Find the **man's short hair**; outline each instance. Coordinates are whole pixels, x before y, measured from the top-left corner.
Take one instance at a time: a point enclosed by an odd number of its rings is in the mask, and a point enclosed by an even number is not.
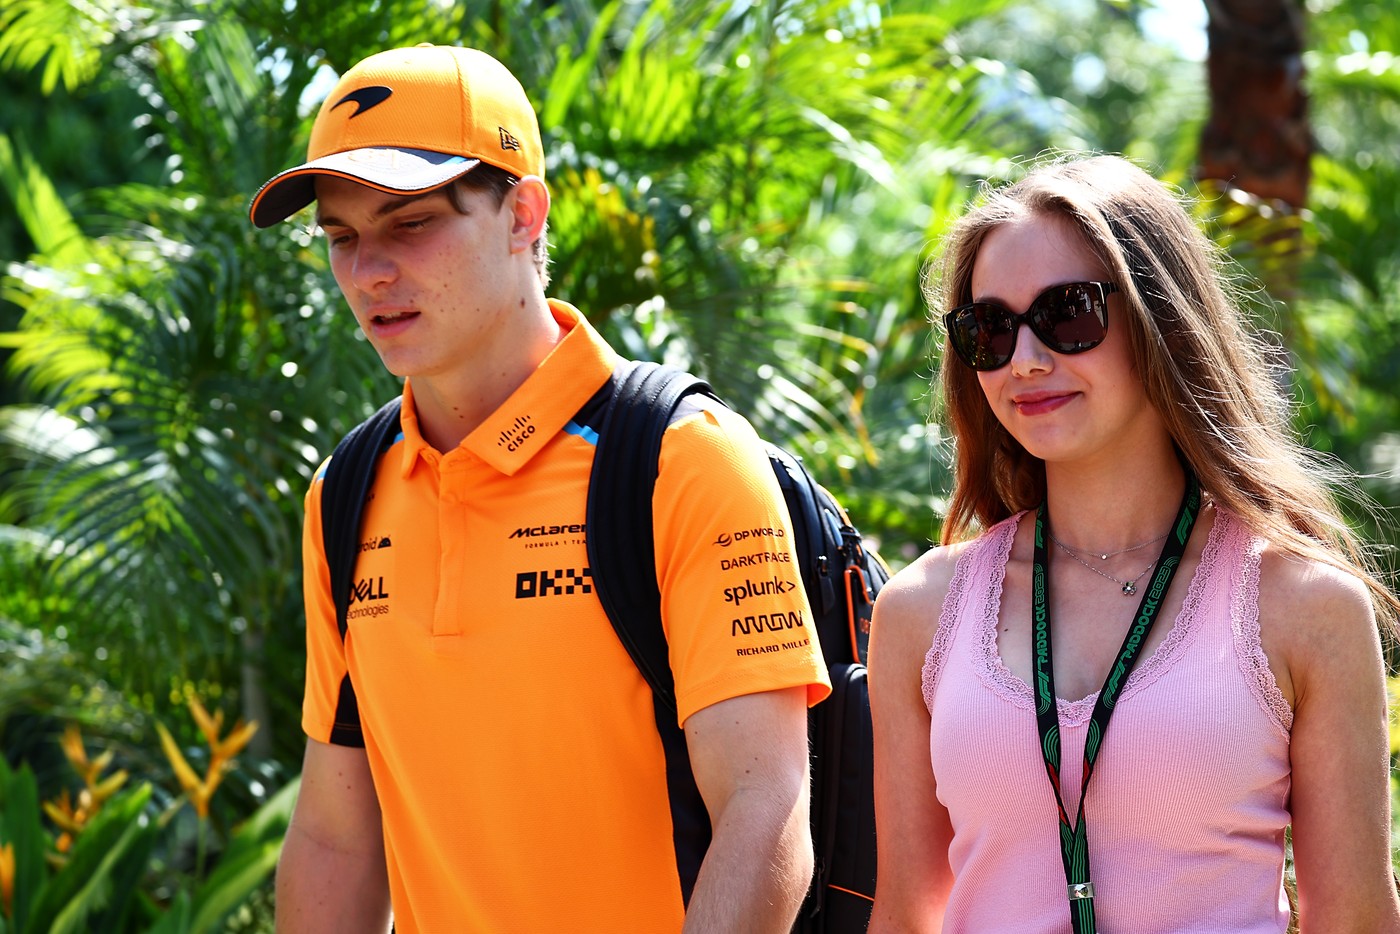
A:
[[[511,173],[492,165],[481,163],[445,186],[448,199],[456,210],[464,213],[466,208],[462,195],[464,190],[489,193],[498,209],[510,191],[520,180]],[[542,231],[541,236],[532,243],[532,256],[543,287],[549,285],[548,256],[548,246],[546,233]]]

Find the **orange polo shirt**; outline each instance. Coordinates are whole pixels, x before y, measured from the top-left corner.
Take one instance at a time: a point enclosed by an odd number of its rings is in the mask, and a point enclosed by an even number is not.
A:
[[[418,932],[678,931],[684,919],[663,760],[650,690],[621,645],[593,592],[583,530],[595,425],[577,425],[573,416],[607,380],[618,358],[573,307],[551,301],[553,314],[569,332],[534,374],[458,448],[443,455],[426,445],[417,429],[411,385],[404,387],[403,434],[383,456],[365,512],[345,640],[338,633],[321,542],[321,470],[307,492],[304,534],[308,659],[303,728],[313,738],[329,742],[341,680],[348,670],[356,694],[364,741],[383,815],[391,892],[399,934]],[[696,710],[742,694],[806,685],[811,704],[830,692],[799,574],[789,522],[761,443],[744,418],[720,407],[688,415],[667,429],[654,501],[656,563],[681,723]]]

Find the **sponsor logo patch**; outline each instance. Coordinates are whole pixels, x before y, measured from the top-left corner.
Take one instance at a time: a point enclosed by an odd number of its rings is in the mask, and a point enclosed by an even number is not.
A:
[[[721,533],[714,543],[722,547],[728,547],[733,544],[747,540],[778,539],[785,537],[785,531],[781,528],[770,528],[742,529],[730,532]]]
[[[578,594],[591,594],[593,590],[590,568],[580,569],[567,568],[563,569],[518,572],[516,576],[515,599],[529,599]]]
[[[505,447],[507,451],[513,452],[522,447],[526,440],[536,433],[536,427],[532,424],[529,416],[516,417],[511,427],[499,433],[497,445]]]
[[[584,533],[586,528],[585,524],[555,525],[540,525],[517,528],[508,538],[513,539],[545,537]]]
[[[768,654],[795,649],[804,648],[810,644],[810,639],[805,637],[799,640],[787,641],[775,644],[756,646],[743,646],[735,648],[735,654],[741,657]]]
[[[553,548],[572,544],[581,545],[586,544],[586,525],[582,523],[570,523],[566,524],[543,524],[519,527],[507,536],[508,540],[518,540],[522,542],[525,549]]]
[[[796,629],[800,629],[803,623],[802,616],[799,612],[778,613],[750,615],[732,620],[731,636],[758,634]]]
[[[766,580],[757,580],[749,579],[739,586],[725,587],[724,592],[725,602],[740,605],[746,600],[754,597],[782,595],[794,589],[796,585],[792,582],[773,577]]]
[[[744,568],[757,567],[773,563],[788,564],[792,562],[791,554],[787,552],[764,551],[746,555],[725,556],[721,560],[721,570],[727,571]]]
[[[390,97],[393,92],[390,88],[382,86],[370,86],[354,90],[343,97],[330,109],[334,110],[347,103],[354,103],[356,107],[355,111],[349,115],[348,119],[352,119],[382,103]]]
[[[347,619],[352,619],[383,616],[391,611],[386,601],[390,598],[382,576],[357,579],[351,590]]]

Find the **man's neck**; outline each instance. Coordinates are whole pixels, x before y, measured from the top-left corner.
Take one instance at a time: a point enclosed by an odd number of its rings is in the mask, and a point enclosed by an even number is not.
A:
[[[555,317],[541,293],[538,304],[532,302],[522,306],[516,319],[518,325],[498,347],[484,350],[473,362],[446,373],[411,376],[414,404],[421,434],[430,446],[443,453],[453,450],[507,400],[534,372],[565,336],[565,329]]]

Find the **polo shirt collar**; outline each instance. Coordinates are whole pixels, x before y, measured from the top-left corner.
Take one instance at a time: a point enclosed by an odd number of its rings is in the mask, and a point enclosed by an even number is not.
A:
[[[620,358],[575,307],[550,298],[549,309],[566,334],[538,367],[497,410],[462,441],[461,446],[504,475],[514,475],[554,438],[611,375]],[[402,471],[406,478],[419,458],[436,459],[418,429],[410,381],[405,384],[403,402],[404,445]]]

